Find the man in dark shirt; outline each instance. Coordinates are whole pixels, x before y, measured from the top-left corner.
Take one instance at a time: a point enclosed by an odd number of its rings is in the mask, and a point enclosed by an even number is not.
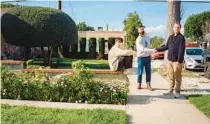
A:
[[[184,59],[185,47],[185,40],[184,36],[180,33],[181,26],[179,23],[175,23],[173,28],[174,34],[170,36],[169,37],[167,43],[167,44],[160,48],[156,48],[155,52],[159,52],[163,51],[168,50],[168,61],[169,59],[168,67],[169,84],[170,83],[169,91],[166,93],[163,94],[166,95],[173,94],[173,90],[175,89],[175,94],[174,92],[175,98],[178,98],[180,95],[181,86],[182,78],[182,73],[181,75],[182,69],[182,63]]]

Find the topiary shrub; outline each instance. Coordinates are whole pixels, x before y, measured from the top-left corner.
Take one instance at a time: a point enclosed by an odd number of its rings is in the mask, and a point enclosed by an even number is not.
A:
[[[105,50],[105,42],[104,38],[99,38],[99,42],[98,40],[99,46],[99,59],[103,59],[104,54]]]
[[[68,46],[77,42],[78,38],[77,28],[75,22],[65,13],[56,9],[49,8],[43,7],[18,6],[6,9],[5,13],[2,15],[1,20],[1,28],[2,34],[6,42],[13,45],[25,47],[23,48],[28,49],[31,47],[43,47],[47,46],[48,47],[50,52],[49,52],[48,59],[52,58],[51,57],[52,52],[52,47],[63,45],[64,46]]]
[[[73,53],[77,53],[78,51],[78,44],[74,44],[72,45],[71,46],[71,50]]]
[[[80,38],[79,42],[80,44],[80,51],[82,54],[82,56],[85,56],[86,48],[86,38]]]
[[[109,50],[113,47],[111,46],[114,46],[115,42],[115,38],[114,37],[110,37],[109,39],[108,37],[108,48]]]
[[[2,5],[1,3],[1,8],[8,8],[15,7],[15,5],[8,3],[5,4],[4,2]]]
[[[89,47],[90,57],[92,58],[96,58],[96,38],[90,38],[89,41]]]

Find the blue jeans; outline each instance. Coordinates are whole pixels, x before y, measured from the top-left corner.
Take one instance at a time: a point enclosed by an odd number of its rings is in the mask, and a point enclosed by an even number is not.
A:
[[[146,76],[146,82],[149,83],[151,82],[151,57],[149,56],[147,57],[138,57],[137,61],[138,63],[138,73],[137,78],[138,84],[139,82],[141,85],[142,81],[143,70],[145,66]]]

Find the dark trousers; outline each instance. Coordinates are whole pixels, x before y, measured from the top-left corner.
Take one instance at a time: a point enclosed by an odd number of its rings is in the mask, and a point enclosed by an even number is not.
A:
[[[118,69],[116,70],[120,71],[124,71],[122,70],[127,69],[132,68],[133,58],[133,56],[121,56],[119,59]]]
[[[151,57],[150,56],[148,57],[138,57],[137,61],[138,63],[138,73],[137,78],[138,84],[139,82],[141,85],[142,81],[143,70],[145,66],[146,76],[146,82],[149,83],[151,82]]]

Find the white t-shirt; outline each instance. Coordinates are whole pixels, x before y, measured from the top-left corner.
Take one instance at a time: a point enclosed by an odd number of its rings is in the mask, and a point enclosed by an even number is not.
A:
[[[147,57],[151,55],[153,51],[153,49],[150,49],[150,40],[148,36],[138,36],[138,38],[136,40],[136,45],[137,53],[137,57]]]

